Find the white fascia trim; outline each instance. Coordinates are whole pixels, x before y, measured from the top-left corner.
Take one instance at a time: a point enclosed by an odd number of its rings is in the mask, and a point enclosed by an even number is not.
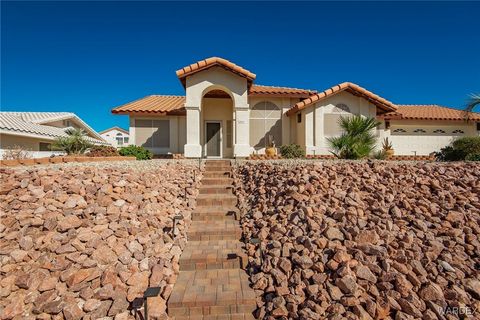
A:
[[[56,139],[55,137],[44,135],[35,134],[22,132],[16,131],[11,131],[3,129],[0,129],[0,134],[2,134],[18,136],[33,138],[46,140],[53,141]]]

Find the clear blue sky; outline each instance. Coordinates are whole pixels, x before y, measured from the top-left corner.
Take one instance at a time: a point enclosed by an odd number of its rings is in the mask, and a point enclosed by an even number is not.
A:
[[[435,103],[459,108],[463,106],[468,95],[480,91],[480,3],[476,2],[314,2],[185,3],[145,2],[2,2],[1,23],[1,109],[24,111],[73,111],[99,131],[116,124],[128,129],[127,116],[112,116],[110,108],[150,94],[184,94],[184,90],[175,75],[176,69],[212,55],[224,57],[256,73],[258,84],[323,89],[344,81],[354,82],[396,103]]]

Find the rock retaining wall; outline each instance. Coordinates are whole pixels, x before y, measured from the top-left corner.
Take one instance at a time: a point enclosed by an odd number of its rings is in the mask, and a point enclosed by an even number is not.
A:
[[[135,298],[141,298],[145,289],[150,286],[161,287],[161,296],[151,300],[150,315],[154,319],[166,317],[165,303],[170,294],[178,272],[178,260],[186,241],[186,225],[190,220],[190,213],[198,190],[193,171],[198,169],[197,162],[183,161],[152,160],[118,163],[67,164],[25,168],[1,169],[0,208],[1,213],[0,234],[0,319],[134,319],[126,310]],[[185,215],[185,220],[180,220],[174,235],[173,228],[173,217],[179,214]]]
[[[452,319],[463,318],[467,313],[473,319],[480,319],[480,198],[480,165],[471,163],[439,164],[435,163],[353,162],[337,162],[315,163],[303,161],[277,162],[241,162],[236,170],[236,192],[239,196],[244,238],[247,243],[250,279],[256,292],[258,308],[256,316],[260,319]]]

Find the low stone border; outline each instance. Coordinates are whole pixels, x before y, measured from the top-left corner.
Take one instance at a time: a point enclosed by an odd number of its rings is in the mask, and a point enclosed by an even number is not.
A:
[[[19,165],[28,166],[36,165],[55,164],[73,162],[88,162],[111,161],[119,161],[136,160],[136,158],[131,156],[123,156],[103,157],[69,156],[63,157],[54,157],[34,158],[30,159],[8,160],[1,160],[0,162],[1,166],[21,166]]]
[[[432,155],[421,155],[415,156],[411,155],[395,155],[386,158],[385,160],[390,161],[434,161],[435,157]],[[247,158],[247,160],[276,160],[283,158],[280,156],[253,155],[252,155]],[[305,159],[331,160],[337,159],[334,155],[306,155]]]

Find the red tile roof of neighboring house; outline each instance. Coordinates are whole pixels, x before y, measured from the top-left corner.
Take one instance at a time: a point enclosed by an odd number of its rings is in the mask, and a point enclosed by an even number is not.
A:
[[[222,58],[216,57],[212,57],[197,62],[190,65],[182,68],[176,71],[177,76],[185,87],[185,78],[188,76],[215,66],[219,66],[224,68],[241,76],[246,78],[251,85],[256,76],[255,74],[227,60]]]
[[[385,111],[392,111],[396,110],[396,106],[391,102],[361,87],[353,83],[345,82],[313,95],[295,104],[291,109],[287,111],[287,115],[292,115],[299,111],[304,109],[309,106],[319,101],[343,91],[345,91],[364,98],[369,101],[375,105],[379,108]]]
[[[474,112],[467,113],[465,111],[442,106],[436,105],[397,105],[398,109],[394,112],[390,112],[380,116],[385,119],[401,119],[430,120],[464,120],[468,119],[473,120],[480,121],[480,113]]]
[[[185,115],[185,110],[184,106],[185,102],[185,96],[157,95],[151,95],[120,106],[112,109],[112,113],[117,114],[142,113],[154,114],[159,115]]]
[[[249,95],[253,96],[255,95],[259,96],[266,95],[287,96],[304,97],[308,97],[318,92],[315,90],[302,89],[298,88],[283,87],[269,86],[253,84],[250,88]]]

